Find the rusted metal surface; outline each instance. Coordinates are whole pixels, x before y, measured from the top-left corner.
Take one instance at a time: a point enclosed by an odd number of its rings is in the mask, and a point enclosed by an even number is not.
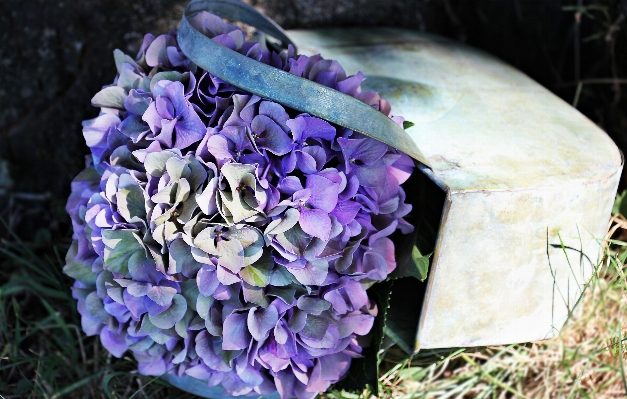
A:
[[[493,345],[546,339],[557,333],[580,296],[600,256],[600,241],[604,234],[619,180],[622,162],[620,152],[608,136],[576,110],[520,72],[487,54],[437,37],[392,28],[366,29],[354,28],[288,32],[303,54],[321,53],[324,57],[338,60],[350,74],[362,71],[368,78],[364,86],[378,91],[392,103],[393,112],[416,124],[407,131],[433,167],[420,169],[447,192],[439,235],[418,330],[416,348],[433,348]]]

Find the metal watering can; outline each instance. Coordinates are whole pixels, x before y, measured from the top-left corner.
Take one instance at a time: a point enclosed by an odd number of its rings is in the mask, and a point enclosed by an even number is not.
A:
[[[543,340],[555,336],[568,318],[600,259],[603,240],[622,169],[622,155],[608,135],[572,107],[516,69],[485,53],[439,37],[411,31],[391,28],[328,28],[287,32],[303,55],[322,54],[325,58],[339,61],[349,75],[361,71],[365,74],[364,89],[377,91],[390,102],[395,113],[414,123],[404,134],[382,139],[421,161],[418,174],[427,193],[413,204],[418,212],[432,210],[437,237],[417,330],[415,350],[424,349],[496,345]],[[196,389],[193,381],[180,382],[173,376],[163,376],[170,382],[205,397],[221,396],[219,392],[210,392],[200,380]],[[179,34],[187,34],[184,16]]]
[[[418,165],[420,169],[434,184],[431,190],[445,192],[436,245],[421,313],[415,349],[500,345],[549,339],[558,333],[581,295],[601,256],[601,246],[617,189],[623,162],[621,153],[608,135],[575,109],[516,69],[485,53],[441,38],[412,31],[389,28],[340,28],[288,32],[303,53],[320,53],[329,58],[338,60],[349,73],[363,72],[367,77],[365,88],[377,91],[392,104],[393,111],[416,124],[406,130],[431,166]]]

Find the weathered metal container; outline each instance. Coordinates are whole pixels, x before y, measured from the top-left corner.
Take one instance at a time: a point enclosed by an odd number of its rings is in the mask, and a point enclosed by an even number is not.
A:
[[[479,346],[543,340],[554,336],[561,328],[592,274],[600,255],[600,243],[606,230],[622,167],[621,154],[608,135],[572,107],[514,68],[480,51],[437,37],[406,30],[386,28],[346,28],[288,32],[303,54],[322,54],[325,58],[338,60],[350,75],[360,70],[368,77],[363,86],[377,91],[392,104],[393,112],[414,123],[407,131],[432,166],[420,170],[445,192],[436,246],[421,312],[415,349]]]

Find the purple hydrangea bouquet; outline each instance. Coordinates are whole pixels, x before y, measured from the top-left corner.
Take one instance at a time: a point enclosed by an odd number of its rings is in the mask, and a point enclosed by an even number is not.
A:
[[[99,335],[102,345],[116,358],[132,352],[141,374],[202,383],[210,396],[278,395],[282,398],[312,398],[345,376],[353,359],[362,357],[379,310],[366,288],[386,280],[397,264],[392,234],[410,234],[414,228],[404,218],[411,210],[402,186],[414,170],[414,161],[395,148],[364,135],[243,90],[196,66],[180,49],[175,30],[157,37],[147,34],[135,59],[116,49],[117,78],[93,97],[92,103],[101,109],[99,116],[83,123],[83,135],[91,152],[85,169],[74,179],[67,209],[73,222],[73,243],[66,259],[65,273],[76,280],[72,288],[86,335]],[[247,40],[243,31],[212,14],[201,11],[189,21],[193,27],[217,43],[254,60],[344,93],[368,104],[402,126],[403,118],[391,116],[391,105],[374,92],[360,90],[363,74],[348,76],[336,61],[296,54],[293,47],[281,52],[269,50],[263,42]]]

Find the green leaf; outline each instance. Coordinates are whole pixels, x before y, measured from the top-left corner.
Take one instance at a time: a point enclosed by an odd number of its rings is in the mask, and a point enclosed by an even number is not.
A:
[[[389,278],[394,279],[406,277],[413,277],[423,282],[428,278],[429,261],[432,253],[423,256],[417,246],[413,246],[410,258],[408,259],[406,263],[397,265],[397,268],[390,274]]]
[[[276,297],[282,299],[286,304],[291,304],[294,299],[297,290],[293,287],[279,287],[272,285],[268,287],[266,295]]]
[[[245,282],[253,286],[260,287],[266,287],[270,281],[270,277],[274,263],[269,252],[268,252],[254,264],[247,266],[240,270],[239,274]]]
[[[169,253],[170,255],[169,260],[168,273],[171,274],[182,273],[186,276],[195,276],[198,271],[202,267],[201,263],[197,262],[191,253],[191,247],[185,243],[183,239],[174,239],[169,245]]]
[[[379,365],[382,359],[381,346],[383,341],[386,324],[390,298],[394,281],[389,280],[373,285],[368,291],[368,297],[375,301],[378,307],[378,314],[374,322],[371,332],[371,339],[370,346],[364,348],[362,353],[363,357],[354,359],[345,378],[337,383],[331,388],[334,390],[345,390],[355,392],[362,392],[365,387],[369,386],[375,398],[379,396],[378,386],[379,374]]]
[[[415,123],[414,123],[410,121],[405,120],[404,122],[403,120],[403,129],[405,129],[405,130],[413,126],[415,126]]]
[[[186,312],[184,317],[180,320],[175,323],[175,330],[180,337],[183,338],[187,338],[188,334],[187,333],[191,320],[195,317],[195,312],[188,309]]]
[[[66,264],[63,268],[64,273],[73,278],[88,286],[95,286],[97,278],[97,274],[92,271],[91,265],[87,265],[79,261],[76,261],[75,258],[78,252],[78,241],[74,240],[65,258]]]
[[[622,214],[623,216],[627,216],[627,200],[626,202],[625,198],[627,195],[627,190],[623,190],[623,192],[619,194],[617,194],[613,207],[612,212],[613,215],[618,214]]]
[[[242,293],[245,301],[258,305],[266,309],[270,304],[266,296],[264,288],[259,287],[251,286],[247,284],[242,284]]]
[[[95,95],[91,100],[92,105],[98,107],[104,107],[111,108],[124,109],[124,103],[127,97],[127,93],[122,87],[114,86],[110,86],[104,88]]]
[[[269,285],[276,287],[281,287],[286,286],[296,281],[293,275],[288,271],[286,267],[276,264],[274,268],[272,269],[269,280]]]
[[[74,279],[88,286],[95,286],[97,277],[97,274],[92,271],[91,267],[79,262],[74,261],[67,264],[63,267],[63,272]]]
[[[416,266],[416,270],[418,274],[416,277],[421,281],[425,281],[426,280],[429,267],[429,260],[432,255],[432,253],[426,255],[422,255],[419,250],[415,245],[412,251],[412,260]]]
[[[129,186],[119,189],[117,196],[118,213],[128,222],[130,222],[132,218],[136,216],[145,220],[146,214],[145,200],[143,191],[139,185],[129,185]]]
[[[181,283],[180,282],[181,291],[187,302],[189,308],[195,312],[197,311],[196,305],[199,295],[199,290],[195,279],[190,279],[186,281]]]
[[[388,311],[385,333],[386,337],[399,346],[408,355],[412,355],[416,346],[416,340],[420,314],[426,289],[426,283],[418,281],[415,277],[408,277],[395,280],[390,301],[390,307]]]
[[[105,245],[104,254],[104,269],[126,275],[129,273],[128,266],[128,261],[133,254],[143,249],[140,238],[137,230],[102,230],[102,238]]]

